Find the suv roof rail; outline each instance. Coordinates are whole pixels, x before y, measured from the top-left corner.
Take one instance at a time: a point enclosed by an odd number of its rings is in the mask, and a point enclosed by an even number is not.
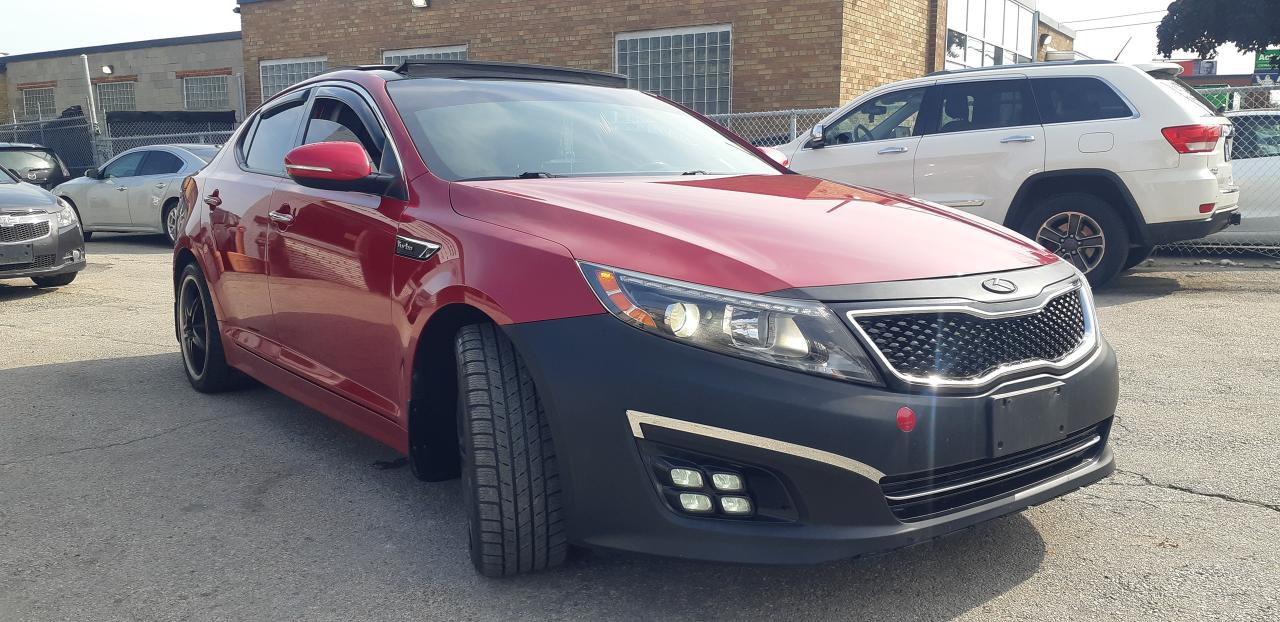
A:
[[[949,75],[1011,69],[1016,69],[1028,67],[1065,66],[1078,65],[1106,65],[1117,64],[1114,60],[1088,60],[1062,61],[1052,61],[981,67],[937,71],[926,75],[931,76]]]
[[[426,77],[459,79],[476,78],[536,80],[622,88],[626,88],[626,76],[620,74],[591,70],[515,63],[462,61],[458,60],[406,60],[394,68],[394,72],[407,77]]]

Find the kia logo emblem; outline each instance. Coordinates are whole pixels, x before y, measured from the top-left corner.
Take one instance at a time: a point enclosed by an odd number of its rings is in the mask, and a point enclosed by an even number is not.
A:
[[[1017,291],[1017,285],[1008,280],[999,278],[992,278],[982,282],[982,287],[987,291],[998,294],[1010,294]]]

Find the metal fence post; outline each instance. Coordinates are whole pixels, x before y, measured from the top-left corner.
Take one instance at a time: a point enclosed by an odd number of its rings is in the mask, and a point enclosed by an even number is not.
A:
[[[790,118],[790,139],[794,141],[798,134],[798,112],[792,111]]]

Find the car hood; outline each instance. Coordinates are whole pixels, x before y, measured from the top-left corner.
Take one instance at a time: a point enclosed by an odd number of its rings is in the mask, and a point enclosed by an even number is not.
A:
[[[798,175],[680,178],[567,178],[452,183],[451,200],[458,213],[562,243],[579,260],[740,291],[760,293],[796,288],[969,275],[1033,267],[1058,261],[1055,255],[1006,229],[946,208],[876,191]]]
[[[37,186],[25,183],[0,184],[0,212],[30,212],[34,211],[47,212],[57,211],[57,200],[55,196],[46,190]]]

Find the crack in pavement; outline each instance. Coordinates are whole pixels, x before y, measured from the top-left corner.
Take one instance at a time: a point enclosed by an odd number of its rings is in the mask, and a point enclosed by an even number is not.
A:
[[[87,451],[110,449],[156,438],[181,430],[185,428],[207,422],[237,417],[241,415],[222,415],[224,416],[211,417],[189,422],[163,430],[153,434],[135,438],[129,440],[59,451],[27,458],[0,463],[0,467],[7,467],[13,465],[35,462],[43,459]]]
[[[1142,484],[1128,484],[1117,482],[1113,480],[1098,483],[1105,485],[1122,486],[1150,486],[1209,498],[1213,498],[1230,502],[1248,505],[1265,509],[1280,513],[1280,504],[1272,504],[1260,501],[1245,499],[1222,493],[1201,491],[1189,487],[1171,483],[1161,483],[1153,481],[1150,477],[1142,473],[1117,468],[1115,473],[1133,476],[1141,480]]]

